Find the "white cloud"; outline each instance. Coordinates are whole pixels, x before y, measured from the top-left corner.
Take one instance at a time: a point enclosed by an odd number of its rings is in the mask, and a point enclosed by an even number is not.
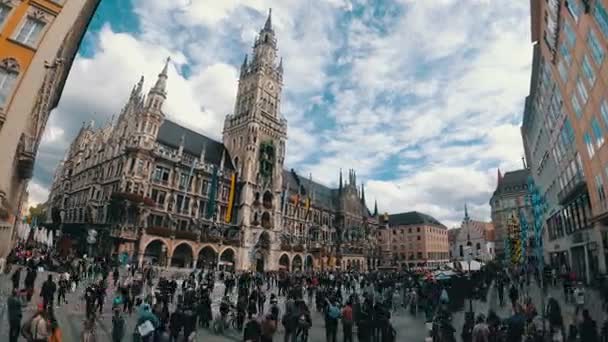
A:
[[[27,191],[29,196],[28,197],[27,208],[33,207],[38,204],[43,203],[47,200],[49,193],[49,189],[45,186],[43,186],[34,181],[30,181]]]

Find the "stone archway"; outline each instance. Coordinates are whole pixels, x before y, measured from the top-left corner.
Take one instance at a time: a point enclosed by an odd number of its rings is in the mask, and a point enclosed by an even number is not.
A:
[[[286,271],[290,271],[290,265],[289,256],[286,254],[284,254],[280,257],[279,262],[279,268],[284,270]]]
[[[191,246],[187,243],[183,242],[176,247],[173,252],[171,260],[171,266],[174,267],[189,268],[192,266],[193,258],[193,251]]]
[[[217,265],[218,255],[215,249],[211,246],[205,246],[199,251],[197,259],[197,268],[210,270],[214,270]]]
[[[221,253],[220,257],[220,261],[219,264],[222,270],[227,270],[231,271],[234,270],[235,266],[235,251],[231,248],[227,248]]]
[[[154,265],[163,266],[167,265],[167,258],[168,246],[162,239],[156,239],[149,242],[144,249],[144,252],[143,256],[145,261],[150,263]]]
[[[294,256],[292,262],[292,271],[302,271],[302,261],[303,263],[302,257],[298,254]]]
[[[307,255],[305,259],[305,270],[308,271],[309,271],[313,270],[314,266],[314,260],[312,256],[311,255]]]

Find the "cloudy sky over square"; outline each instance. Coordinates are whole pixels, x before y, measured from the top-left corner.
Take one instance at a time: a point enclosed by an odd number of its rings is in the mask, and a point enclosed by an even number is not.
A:
[[[358,181],[365,184],[367,204],[371,209],[377,199],[379,211],[393,213],[415,210],[429,214],[451,228],[462,220],[465,201],[473,219],[490,220],[489,199],[496,186],[497,168],[504,172],[521,168],[523,151],[520,130],[523,102],[529,87],[531,56],[529,5],[527,1],[495,0],[248,0],[103,0],[92,22],[69,77],[59,106],[52,114],[37,158],[34,178],[30,184],[30,203],[45,201],[58,162],[84,122],[94,120],[96,128],[106,125],[118,114],[141,75],[145,76],[145,88],[151,87],[167,56],[171,57],[168,86],[168,98],[163,109],[169,118],[220,141],[224,117],[233,110],[240,66],[246,54],[250,54],[254,39],[272,7],[272,19],[285,72],[281,111],[288,121],[288,140],[286,166],[329,186],[337,186],[340,169],[356,169]]]

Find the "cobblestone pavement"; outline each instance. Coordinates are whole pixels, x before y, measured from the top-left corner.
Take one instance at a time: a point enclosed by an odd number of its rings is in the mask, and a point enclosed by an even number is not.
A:
[[[78,341],[82,329],[82,325],[85,313],[83,295],[85,285],[83,284],[74,292],[67,295],[68,304],[55,308],[56,315],[64,336],[64,341]],[[397,340],[418,341],[423,341],[427,333],[422,312],[415,318],[403,309],[393,313],[391,321],[397,332]],[[111,341],[111,306],[114,290],[110,283],[103,312],[99,317],[96,332],[101,341]],[[0,341],[8,341],[8,324],[5,312],[6,308],[6,300],[11,286],[9,276],[0,275]],[[511,313],[510,305],[499,306],[495,289],[493,285],[488,292],[488,302],[474,301],[473,306],[475,313],[487,313],[489,308],[494,309],[500,317],[507,318]],[[205,329],[199,329],[197,333],[197,340],[213,342],[218,341],[242,341],[242,333],[232,330],[226,332],[224,336],[218,336]],[[324,323],[322,315],[311,306],[313,325],[309,333],[309,342],[325,341]],[[601,312],[601,302],[596,291],[587,290],[586,306],[599,324],[604,318]],[[559,300],[567,323],[574,317],[574,305],[564,303],[562,288],[549,288],[548,294]],[[212,308],[215,316],[218,314],[219,304],[224,291],[224,284],[219,281],[214,288]],[[37,292],[32,300],[24,310],[24,319],[29,318],[35,311],[36,305],[42,301]],[[458,312],[453,314],[453,325],[456,330],[456,336],[458,341],[464,319],[464,312]],[[131,341],[130,334],[135,330],[136,313],[130,316],[126,315],[127,325],[127,335],[124,340]],[[527,291],[532,297],[536,305],[540,309],[541,294],[538,286],[532,285]],[[38,274],[36,281],[36,290],[40,288],[48,273],[44,272]],[[282,341],[284,332],[280,326],[274,341]],[[338,329],[338,340],[342,341],[342,331]],[[281,309],[285,297],[280,297],[279,302]],[[272,289],[268,292],[276,293],[276,289]]]

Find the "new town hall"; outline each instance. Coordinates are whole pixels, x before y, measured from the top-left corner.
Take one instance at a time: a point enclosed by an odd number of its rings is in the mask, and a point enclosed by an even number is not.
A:
[[[49,198],[49,205],[53,218],[63,228],[59,249],[87,251],[91,253],[115,253],[141,263],[145,261],[165,266],[206,268],[220,266],[239,270],[355,269],[370,269],[378,266],[379,249],[372,238],[381,221],[376,208],[371,214],[366,206],[363,186],[358,187],[355,172],[339,173],[339,188],[331,189],[284,168],[288,122],[280,113],[283,69],[282,62],[277,63],[277,42],[269,15],[254,44],[252,58],[243,61],[233,114],[225,118],[222,144],[167,119],[162,109],[166,96],[168,60],[147,96],[143,94],[143,78],[133,89],[117,120],[104,127],[83,126],[57,170]]]

